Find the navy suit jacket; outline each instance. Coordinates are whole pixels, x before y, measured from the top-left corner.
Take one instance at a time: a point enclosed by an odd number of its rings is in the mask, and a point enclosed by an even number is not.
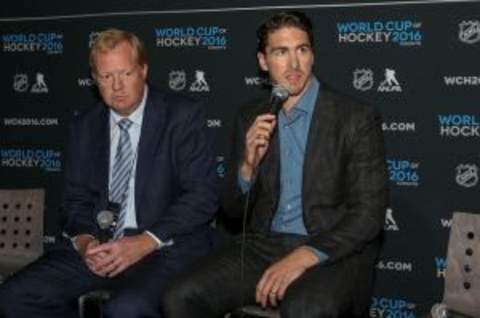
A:
[[[165,94],[149,89],[144,114],[136,161],[135,198],[136,217],[139,232],[148,230],[164,242],[173,238],[176,247],[188,242],[208,241],[208,224],[218,208],[216,171],[210,145],[207,139],[205,123],[205,110],[202,104],[186,98],[171,94]],[[108,199],[110,144],[109,108],[103,103],[76,117],[72,126],[65,168],[65,209],[67,216],[66,233],[71,236],[86,233],[95,235],[97,231],[95,220],[98,212],[107,207]]]

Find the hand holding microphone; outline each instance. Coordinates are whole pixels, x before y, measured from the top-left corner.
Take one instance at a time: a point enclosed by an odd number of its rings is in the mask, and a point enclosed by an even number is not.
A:
[[[270,112],[268,113],[257,116],[255,120],[246,133],[244,156],[243,161],[240,167],[240,174],[243,179],[247,181],[251,181],[254,171],[258,166],[266,154],[271,139],[275,131],[277,115],[281,109],[284,102],[289,96],[288,90],[282,86],[273,86],[270,102]]]

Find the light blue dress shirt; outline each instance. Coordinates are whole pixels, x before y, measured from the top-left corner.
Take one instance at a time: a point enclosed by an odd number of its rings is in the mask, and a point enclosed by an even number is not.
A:
[[[274,215],[271,227],[272,232],[287,233],[302,235],[308,235],[303,218],[302,190],[303,174],[303,166],[308,133],[320,86],[318,81],[313,75],[307,88],[296,104],[286,113],[282,110],[278,116],[277,128],[279,136],[280,160],[280,195],[277,209]],[[328,259],[328,255],[317,249],[308,246],[316,255],[320,261],[324,261]],[[250,184],[244,180],[239,175],[239,184],[243,192],[247,191]]]

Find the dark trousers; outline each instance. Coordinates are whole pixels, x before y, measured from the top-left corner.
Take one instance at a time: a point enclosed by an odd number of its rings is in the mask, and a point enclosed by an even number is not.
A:
[[[116,277],[111,279],[99,277],[91,272],[69,242],[63,242],[51,251],[7,280],[4,284],[0,285],[0,318],[23,318],[27,317],[44,318],[63,318],[78,317],[78,310],[75,306],[78,296],[92,290],[101,289],[108,289],[112,291],[112,297],[107,303],[104,309],[105,316],[117,318],[162,317],[161,310],[161,300],[166,284],[171,277],[185,265],[186,261],[182,262],[178,259],[192,259],[191,254],[189,258],[179,257],[183,253],[181,249],[164,248],[149,255]],[[200,244],[196,250],[198,256],[206,254],[207,249]]]
[[[254,304],[256,284],[268,266],[305,242],[305,237],[293,235],[273,235],[269,236],[249,235],[246,241],[242,275],[242,265],[240,253],[241,247],[240,239],[209,255],[174,280],[164,297],[164,310],[167,318],[202,318],[219,317],[242,305]],[[335,263],[315,266],[309,269],[289,286],[280,305],[281,318],[351,317],[362,314],[368,306],[370,299],[375,257],[364,257],[364,255],[356,255]]]

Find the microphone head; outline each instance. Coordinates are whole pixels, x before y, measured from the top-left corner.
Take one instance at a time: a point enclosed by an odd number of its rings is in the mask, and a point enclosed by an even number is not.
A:
[[[270,113],[276,116],[277,116],[281,109],[284,101],[289,97],[289,92],[284,86],[278,85],[274,85],[272,89],[270,100]]]
[[[114,222],[114,213],[111,211],[107,210],[103,210],[98,213],[96,218],[99,228],[103,230],[107,229],[112,226],[112,225]]]
[[[281,85],[277,84],[275,85],[273,85],[271,96],[272,96],[272,99],[277,99],[277,100],[282,102],[286,100],[289,96],[289,92],[288,89]]]
[[[446,305],[442,303],[437,303],[433,305],[431,309],[431,314],[432,318],[444,318],[448,317],[448,309]]]

